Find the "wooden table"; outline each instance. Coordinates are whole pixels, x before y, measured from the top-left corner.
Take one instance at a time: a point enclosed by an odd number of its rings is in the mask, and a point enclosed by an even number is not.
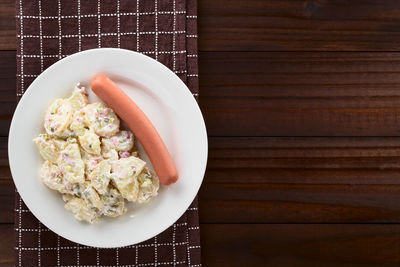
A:
[[[203,260],[204,266],[285,266],[290,265],[311,266],[342,265],[351,266],[372,265],[379,266],[400,264],[400,23],[400,1],[339,1],[199,0],[199,27],[201,108],[205,117],[209,135],[209,161],[205,179],[200,194],[200,213]],[[9,266],[13,261],[13,213],[14,189],[7,161],[7,137],[9,125],[15,106],[15,49],[14,0],[0,0],[0,9],[0,100],[0,265]]]

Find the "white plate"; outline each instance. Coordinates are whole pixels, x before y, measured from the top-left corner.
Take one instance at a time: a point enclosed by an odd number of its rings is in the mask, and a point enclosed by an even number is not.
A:
[[[8,149],[10,166],[14,182],[23,200],[34,215],[47,227],[64,238],[85,245],[99,247],[118,247],[139,243],[157,235],[173,224],[187,209],[195,197],[200,187],[205,171],[208,150],[206,129],[201,112],[193,96],[187,87],[175,74],[162,64],[144,55],[127,50],[107,48],[84,51],[62,59],[50,67],[37,77],[24,94],[17,107],[10,128]],[[65,210],[60,194],[47,188],[40,180],[39,170],[43,161],[31,139],[43,131],[43,119],[46,108],[56,98],[68,96],[77,82],[89,87],[91,78],[98,73],[103,73],[115,81],[143,110],[159,132],[174,160],[179,173],[179,180],[173,185],[161,187],[159,195],[148,204],[129,204],[127,214],[117,218],[108,218],[102,217],[99,223],[93,225],[77,221],[69,211]],[[97,100],[89,89],[90,101]]]

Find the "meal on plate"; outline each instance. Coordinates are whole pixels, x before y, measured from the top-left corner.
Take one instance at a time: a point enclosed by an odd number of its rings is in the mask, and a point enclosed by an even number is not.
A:
[[[146,167],[146,162],[140,159],[134,145],[134,137],[132,131],[120,129],[120,120],[113,110],[101,102],[88,103],[85,88],[77,84],[69,98],[60,98],[53,101],[45,113],[44,124],[45,132],[34,139],[40,153],[44,160],[40,173],[43,183],[51,189],[60,192],[65,203],[65,208],[73,213],[76,219],[94,223],[98,221],[101,216],[116,217],[123,215],[126,211],[125,200],[133,202],[145,203],[158,194],[159,180],[156,174]]]

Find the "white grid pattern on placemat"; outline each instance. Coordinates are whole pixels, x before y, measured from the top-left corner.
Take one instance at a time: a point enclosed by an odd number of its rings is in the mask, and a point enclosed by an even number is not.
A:
[[[100,0],[97,1],[98,5],[96,14],[81,14],[81,0],[78,1],[77,15],[62,15],[62,0],[57,0],[58,13],[57,16],[42,16],[41,12],[37,15],[24,15],[22,9],[24,8],[21,0],[19,6],[19,12],[16,16],[20,24],[20,32],[16,34],[20,41],[20,52],[17,56],[20,60],[20,71],[17,75],[21,80],[21,84],[16,96],[22,96],[26,89],[24,81],[26,77],[33,78],[37,77],[41,73],[24,73],[24,60],[27,58],[41,58],[41,72],[43,68],[43,58],[56,58],[60,59],[70,55],[63,52],[62,40],[68,38],[78,38],[79,47],[77,51],[83,50],[81,46],[82,39],[96,37],[98,40],[98,47],[101,47],[101,38],[105,36],[117,36],[118,40],[122,36],[132,35],[137,37],[137,45],[136,50],[144,54],[152,56],[157,59],[159,54],[172,54],[174,58],[172,68],[177,74],[186,72],[186,70],[180,70],[176,69],[176,54],[186,54],[187,50],[176,50],[174,45],[170,51],[158,50],[158,44],[157,40],[159,35],[173,35],[173,44],[175,44],[176,35],[186,35],[186,30],[176,30],[176,15],[186,15],[186,10],[180,10],[166,11],[158,11],[157,9],[153,12],[139,12],[140,0],[137,0],[137,12],[118,12],[120,1],[116,1],[117,8],[117,12],[111,13],[100,13],[101,4]],[[120,27],[117,27],[116,32],[104,33],[101,32],[101,24],[100,22],[102,17],[114,17],[119,21],[122,16],[131,16],[136,17],[137,26],[135,31],[124,32],[120,32]],[[157,31],[157,27],[155,31],[140,31],[139,28],[140,17],[155,15],[157,21],[159,15],[172,15],[174,19],[173,27],[172,31]],[[42,21],[53,20],[57,20],[58,24],[58,35],[46,35],[41,32],[36,35],[29,34],[25,34],[23,30],[23,19],[37,19],[42,25]],[[97,29],[97,33],[89,34],[81,34],[81,18],[97,18],[98,22]],[[40,39],[41,45],[41,49],[40,54],[24,54],[24,39],[36,39]],[[59,43],[59,47],[58,54],[44,54],[42,41],[45,39],[58,39]],[[78,22],[78,30],[77,34],[62,34],[62,23],[63,19],[76,19]],[[142,51],[140,44],[140,35],[155,35],[155,51]],[[173,6],[175,7],[176,0],[173,0]],[[118,41],[116,47],[120,46]]]
[[[187,38],[197,38],[197,34],[176,29],[176,16],[184,14],[187,20],[196,20],[198,16],[190,14],[186,15],[186,10],[176,10],[176,0],[173,0],[173,11],[159,11],[157,7],[159,2],[155,1],[155,12],[140,12],[140,2],[137,0],[136,5],[136,12],[120,12],[120,1],[116,2],[117,8],[117,12],[113,13],[101,13],[101,4],[98,0],[97,14],[82,14],[81,9],[81,1],[78,0],[77,7],[77,15],[62,15],[62,0],[57,0],[58,16],[42,16],[41,1],[39,0],[39,11],[38,15],[23,15],[23,0],[19,0],[19,15],[16,16],[20,26],[20,30],[17,36],[20,40],[19,61],[19,72],[17,75],[20,79],[21,83],[17,92],[17,96],[22,96],[26,88],[25,82],[27,77],[31,81],[40,74],[38,73],[26,73],[24,70],[24,61],[29,59],[40,58],[40,73],[49,65],[44,63],[44,59],[48,58],[60,59],[69,55],[68,53],[63,53],[63,45],[62,41],[69,38],[78,39],[78,51],[82,51],[82,40],[88,38],[97,37],[99,48],[102,43],[102,37],[111,36],[118,36],[117,47],[121,47],[121,36],[136,36],[136,50],[144,54],[154,56],[157,60],[159,55],[173,55],[172,70],[178,74],[186,74],[187,78],[194,77],[197,82],[198,77],[198,73],[191,70],[177,68],[177,55],[182,54],[186,54],[186,60],[193,58],[198,58],[196,52],[191,52],[186,50],[176,50],[176,40],[177,36],[182,34]],[[173,225],[173,238],[171,243],[158,243],[156,238],[153,244],[141,244],[129,247],[135,249],[136,253],[135,257],[136,259],[135,265],[119,265],[119,250],[116,250],[116,265],[101,265],[101,261],[99,257],[99,250],[96,249],[97,262],[95,266],[146,266],[187,264],[190,266],[201,266],[197,264],[190,265],[190,255],[192,249],[198,249],[199,245],[189,246],[189,231],[198,230],[198,226],[190,227],[186,223],[177,223]],[[38,265],[42,265],[41,256],[41,251],[53,250],[57,250],[57,266],[80,266],[80,251],[94,248],[79,245],[71,246],[62,246],[60,243],[60,237],[57,235],[57,247],[43,247],[40,241],[42,232],[49,232],[50,230],[41,227],[40,222],[38,228],[26,229],[22,227],[22,223],[23,213],[30,213],[28,209],[23,209],[21,198],[19,197],[18,208],[15,209],[18,215],[18,227],[15,229],[19,237],[17,249],[18,253],[18,265],[22,267],[21,256],[22,251],[37,251],[38,255]],[[159,262],[156,255],[154,263],[146,263],[142,264],[138,262],[138,257],[140,253],[140,248],[145,248],[153,245],[156,253],[158,247],[167,246],[173,246],[173,262]],[[90,17],[97,18],[98,22],[97,34],[82,34],[81,19]],[[116,17],[118,21],[117,32],[105,33],[101,33],[101,17]],[[136,17],[136,30],[128,32],[120,32],[120,18],[124,16],[129,16]],[[21,238],[22,232],[37,232],[39,245],[32,248],[23,246]],[[172,31],[158,31],[158,15],[173,15],[173,27]],[[140,31],[140,17],[155,15],[156,28],[155,31]],[[38,19],[40,26],[40,30],[38,35],[24,33],[24,19]],[[155,35],[155,51],[141,51],[140,42],[140,36],[145,36],[148,35]],[[78,26],[78,34],[67,34],[63,35],[62,31],[63,19],[76,19]],[[40,39],[40,54],[24,53],[24,40],[35,39]],[[60,252],[63,250],[70,250],[72,249],[76,250],[76,265],[61,265],[62,258]],[[172,50],[166,51],[159,51],[158,46],[158,37],[161,35],[172,35],[173,43]],[[44,35],[42,29],[42,23],[48,20],[56,20],[58,25],[58,35]],[[58,39],[58,54],[46,53],[43,48],[43,39]],[[189,262],[176,260],[176,246],[187,246],[187,255]],[[184,242],[175,242],[176,232],[176,228],[183,225],[187,228],[186,232],[187,240]],[[196,97],[199,95],[197,90],[192,94]],[[197,210],[196,206],[188,209],[191,210]]]
[[[192,92],[195,98],[198,99],[199,93],[199,80],[197,58],[198,49],[197,44],[197,5],[192,3],[187,5],[186,24],[186,39],[187,43],[186,45],[188,50],[186,54],[187,68],[187,84],[192,90]],[[187,236],[187,242],[188,244],[187,249],[187,253],[188,265],[192,267],[201,267],[201,256],[200,258],[201,250],[200,243],[196,243],[194,246],[190,246],[191,242],[190,238],[193,233],[194,235],[196,231],[198,236],[199,236],[198,206],[193,206],[197,204],[197,198],[188,209],[186,212],[186,216],[190,212],[196,212],[195,221],[188,219]],[[196,64],[189,64],[191,60],[196,60]],[[193,253],[197,253],[198,258],[192,257]],[[195,258],[199,262],[192,262]],[[188,42],[192,42],[189,45]]]
[[[96,250],[96,265],[82,265],[85,266],[111,266],[102,264],[99,258],[99,250],[100,249],[76,244],[75,246],[69,246],[61,245],[61,240],[60,236],[57,236],[57,246],[53,247],[23,247],[21,244],[21,239],[18,243],[18,247],[15,247],[16,251],[17,249],[20,256],[24,251],[31,251],[39,253],[42,251],[55,251],[57,259],[56,260],[57,263],[56,266],[72,266],[76,267],[81,266],[79,260],[79,253],[77,253],[76,261],[76,265],[62,265],[61,262],[62,262],[61,251],[70,250],[84,251],[85,250]],[[161,247],[168,246],[173,247],[173,253],[176,253],[175,247],[184,246],[188,246],[188,242],[176,242],[173,238],[172,242],[163,243],[159,243],[155,242],[150,244],[140,244],[128,246],[122,248],[134,248],[138,252],[139,252],[140,248],[149,248],[154,247],[154,249]],[[146,264],[126,265],[119,265],[117,260],[117,264],[112,266],[146,266],[168,265],[175,266],[179,264],[183,264],[187,261],[176,261],[174,256],[174,261],[163,261],[159,262],[156,256],[155,258],[155,262]],[[48,228],[40,229],[35,228],[29,229],[25,229],[21,227],[22,221],[23,220],[19,219],[19,227],[14,229],[20,234],[23,232],[51,232]],[[176,227],[183,227],[187,228],[187,223],[185,222],[183,223],[175,223],[173,226],[175,236],[175,231]],[[17,266],[25,266],[20,259]],[[23,205],[20,197],[19,199],[19,205]],[[17,209],[20,214],[24,209]],[[106,250],[114,250],[118,251],[119,250],[110,248]],[[38,261],[38,266],[40,266],[41,260]],[[137,253],[136,255],[137,257],[140,253]],[[30,211],[24,211],[27,213]],[[156,236],[155,240],[158,238]]]

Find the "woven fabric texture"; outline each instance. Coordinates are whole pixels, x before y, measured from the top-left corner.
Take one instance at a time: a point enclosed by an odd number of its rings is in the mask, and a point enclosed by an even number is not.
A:
[[[133,50],[147,55],[161,62],[177,74],[188,86],[197,99],[199,92],[198,84],[197,45],[197,0],[116,0],[110,1],[56,0],[16,0],[17,34],[17,97],[20,98],[33,80],[48,67],[57,61],[71,54],[84,50],[99,47],[115,47]],[[55,234],[38,221],[28,209],[16,191],[15,224],[15,238],[16,266],[201,266],[199,221],[198,214],[198,203],[196,198],[184,215],[171,227],[156,237],[136,245],[112,249],[106,249],[83,246],[69,241]]]

